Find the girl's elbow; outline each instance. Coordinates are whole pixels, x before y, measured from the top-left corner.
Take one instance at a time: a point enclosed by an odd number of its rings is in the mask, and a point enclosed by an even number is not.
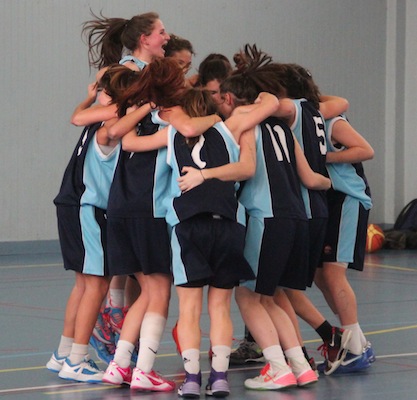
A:
[[[192,125],[184,125],[180,131],[180,132],[183,136],[188,138],[198,136],[199,133],[197,131]]]
[[[375,152],[373,148],[370,148],[368,152],[368,158],[366,159],[371,160],[374,158]]]
[[[85,121],[82,121],[77,115],[71,117],[70,123],[75,126],[79,126],[86,125],[82,123]]]
[[[117,131],[113,129],[113,131],[111,127],[107,130],[107,135],[109,139],[113,140],[121,138],[120,137],[120,136]]]
[[[131,144],[126,140],[122,140],[121,142],[122,150],[128,152],[134,151],[132,149],[132,148]]]

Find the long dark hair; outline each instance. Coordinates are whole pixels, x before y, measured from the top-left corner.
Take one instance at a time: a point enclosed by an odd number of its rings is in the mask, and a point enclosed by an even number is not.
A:
[[[199,117],[214,114],[217,112],[217,107],[209,91],[203,89],[197,88],[190,88],[185,91],[181,97],[181,105],[185,112],[191,117]],[[185,140],[188,146],[192,148],[198,140],[198,137],[192,137],[190,138],[186,138]]]
[[[244,49],[234,55],[234,60],[236,64],[236,69],[231,76],[221,83],[220,89],[222,93],[230,92],[234,95],[236,106],[252,103],[256,100],[260,92],[264,91],[272,93],[279,97],[283,94],[284,90],[276,77],[272,67],[272,57],[266,53],[258,49],[256,45],[252,45],[246,44]]]
[[[159,107],[171,107],[180,104],[180,95],[185,86],[184,75],[181,68],[175,59],[170,58],[157,58],[140,71],[133,71],[126,67],[118,70],[118,74],[114,76],[112,87],[119,111],[120,116],[124,115],[129,107],[149,102],[153,103]],[[128,81],[130,83],[126,88],[122,83]]]
[[[108,18],[103,16],[103,14],[97,15],[91,12],[94,19],[84,22],[82,31],[82,35],[85,39],[89,49],[88,51],[89,63],[91,67],[101,68],[118,62],[122,58],[124,49],[128,49],[131,53],[139,47],[139,39],[142,34],[147,36],[151,34],[155,23],[159,16],[155,11],[134,16],[130,20],[122,18]]]

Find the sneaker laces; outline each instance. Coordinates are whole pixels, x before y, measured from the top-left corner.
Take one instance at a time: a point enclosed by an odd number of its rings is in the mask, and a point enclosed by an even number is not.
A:
[[[99,369],[95,362],[91,359],[84,359],[84,363],[85,361],[90,367],[95,369],[99,371]]]

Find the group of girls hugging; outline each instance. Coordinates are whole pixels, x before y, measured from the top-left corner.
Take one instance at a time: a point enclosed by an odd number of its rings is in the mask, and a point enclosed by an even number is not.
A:
[[[64,379],[89,383],[128,384],[132,390],[164,392],[175,391],[176,383],[154,372],[153,366],[166,325],[172,285],[177,289],[179,315],[172,335],[184,363],[185,378],[177,390],[180,397],[195,398],[201,396],[200,327],[204,290],[207,286],[211,369],[205,388],[206,395],[225,398],[230,392],[228,373],[233,336],[230,305],[234,295],[247,331],[262,351],[264,367],[258,376],[244,381],[247,390],[278,390],[315,384],[319,373],[303,345],[297,318],[305,320],[321,336],[324,362],[317,368],[326,375],[367,369],[376,358],[357,321],[356,297],[346,277],[347,267],[362,270],[368,213],[372,204],[361,162],[374,156],[371,146],[351,126],[344,115],[349,103],[343,98],[321,95],[309,71],[296,64],[275,63],[269,55],[248,44],[234,55],[234,69],[225,57],[215,53],[201,65],[197,76],[186,77],[194,51],[189,41],[167,33],[157,13],[151,12],[128,19],[97,17],[83,24],[91,66],[98,69],[95,82],[88,86],[87,97],[75,109],[70,122],[85,127],[65,172],[59,193],[55,199],[59,236],[65,269],[75,271],[75,284],[68,299],[60,342],[46,366]],[[342,326],[332,326],[310,301],[305,290],[315,282]],[[89,356],[89,343],[106,355],[107,369],[103,372]]]

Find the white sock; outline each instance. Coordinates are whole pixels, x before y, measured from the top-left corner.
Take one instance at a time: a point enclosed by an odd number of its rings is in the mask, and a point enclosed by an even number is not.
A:
[[[285,356],[289,359],[292,359],[297,361],[298,362],[302,362],[306,359],[302,350],[301,346],[298,346],[291,348],[284,351]]]
[[[231,346],[222,345],[218,345],[212,347],[213,356],[212,357],[211,367],[217,372],[225,372],[228,370],[231,350]]]
[[[119,340],[117,344],[114,360],[121,368],[127,368],[130,364],[133,352],[135,347],[134,344],[124,340]]]
[[[140,342],[138,358],[136,366],[144,372],[148,373],[152,370],[161,339],[166,325],[166,318],[156,313],[146,313],[144,316],[141,327],[140,336]]]
[[[188,350],[184,350],[181,354],[183,360],[184,366],[185,371],[191,374],[198,374],[200,371],[200,350],[198,349],[186,349]]]
[[[310,365],[306,359],[301,347],[302,346],[297,346],[284,351],[285,355],[294,374],[297,376],[311,369]]]
[[[271,367],[272,372],[275,373],[284,369],[289,369],[289,367],[288,367],[285,359],[284,354],[280,345],[273,345],[262,350],[265,358],[269,363]]]
[[[124,289],[109,289],[108,302],[109,306],[115,308],[123,308],[125,302],[124,297],[124,293],[125,293]]]
[[[88,354],[88,345],[73,343],[69,357],[68,357],[71,364],[80,364],[85,359]]]
[[[364,347],[364,345],[362,341],[362,337],[364,337],[361,329],[358,322],[354,324],[348,325],[343,325],[342,328],[350,330],[352,333],[352,335],[348,348],[351,353],[358,355],[362,354]]]
[[[61,335],[61,337],[59,345],[57,351],[59,357],[68,357],[71,352],[72,346],[74,342],[74,338],[64,337],[66,336]]]

